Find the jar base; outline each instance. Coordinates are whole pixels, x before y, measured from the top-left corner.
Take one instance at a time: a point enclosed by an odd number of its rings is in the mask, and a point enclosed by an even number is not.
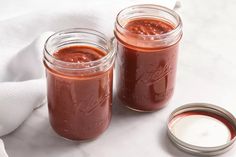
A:
[[[70,138],[63,136],[60,134],[51,126],[52,129],[56,136],[61,139],[71,142],[77,142],[81,143],[90,142],[94,141],[104,133],[107,128],[105,128],[105,130],[100,134],[94,137],[90,138],[83,138],[85,139],[81,138]]]
[[[59,138],[65,140],[69,142],[73,142],[84,143],[95,141],[100,135],[97,136],[92,138],[86,139],[72,139],[62,136],[59,134],[53,129],[53,130],[57,136]]]
[[[50,120],[49,123],[50,121],[50,125],[52,129],[55,134],[56,135],[60,138],[71,142],[90,142],[95,140],[103,134],[108,128],[110,124],[111,120],[111,116],[110,116],[108,124],[103,129],[99,134],[93,137],[85,138],[75,138],[71,137],[70,139],[70,137],[66,137],[55,129],[52,123],[51,122]]]
[[[145,113],[150,113],[158,111],[164,108],[168,105],[168,103],[156,109],[152,110],[143,110],[134,108],[127,105],[122,105],[129,109],[136,112]]]
[[[141,109],[132,107],[128,105],[118,97],[117,96],[118,103],[127,108],[133,111],[143,113],[150,113],[158,111],[164,108],[168,105],[169,101],[168,99],[165,103],[162,103],[165,105],[161,105],[157,108],[150,110]]]

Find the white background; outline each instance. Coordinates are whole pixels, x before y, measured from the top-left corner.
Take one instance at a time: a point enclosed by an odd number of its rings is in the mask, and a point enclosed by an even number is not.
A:
[[[232,0],[190,0],[181,0],[181,7],[178,11],[182,18],[184,26],[183,30],[184,34],[181,44],[179,56],[178,69],[175,94],[167,107],[157,112],[146,114],[134,112],[124,108],[114,101],[113,108],[113,117],[110,126],[106,132],[97,139],[89,142],[71,142],[60,138],[53,132],[49,125],[46,105],[33,112],[33,114],[25,121],[23,125],[14,132],[7,136],[3,137],[9,157],[122,157],[131,157],[129,156],[141,157],[145,156],[152,157],[191,157],[191,156],[177,149],[168,139],[166,133],[166,123],[168,116],[172,110],[181,105],[192,102],[206,102],[215,104],[225,108],[235,115],[236,115],[236,48],[236,1]],[[33,41],[37,36],[46,31],[56,31],[64,28],[75,27],[86,27],[95,28],[111,36],[115,18],[117,11],[128,5],[140,2],[131,0],[107,1],[93,0],[87,0],[81,1],[77,0],[61,2],[57,1],[42,0],[38,1],[28,0],[15,1],[11,0],[0,0],[0,51],[1,49],[0,67],[6,63],[3,62]],[[236,156],[236,147],[221,157],[232,157]],[[149,1],[139,1],[145,3]]]

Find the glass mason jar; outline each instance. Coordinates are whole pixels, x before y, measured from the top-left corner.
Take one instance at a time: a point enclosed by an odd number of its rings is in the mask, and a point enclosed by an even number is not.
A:
[[[175,82],[178,48],[179,42],[182,36],[182,23],[180,18],[176,12],[161,6],[144,4],[146,5],[137,5],[126,8],[120,11],[116,19],[114,34],[115,34],[117,41],[117,77],[117,94],[122,103],[129,108],[139,111],[153,111],[164,107],[173,94]]]
[[[94,138],[101,134],[108,126],[111,118],[112,93],[113,75],[113,65],[115,57],[115,53],[109,40],[101,33],[93,30],[75,28],[77,29],[69,29],[58,32],[49,37],[46,42],[44,48],[44,64],[46,68],[47,86],[47,97],[48,101],[49,117],[52,128],[61,136],[73,140],[82,140]]]

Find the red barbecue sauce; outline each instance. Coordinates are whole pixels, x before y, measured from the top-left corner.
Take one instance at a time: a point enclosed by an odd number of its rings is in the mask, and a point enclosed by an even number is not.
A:
[[[67,76],[66,74],[62,74],[54,70],[47,68],[48,96],[48,100],[49,116],[50,122],[54,130],[60,135],[66,138],[74,140],[81,140],[90,139],[96,137],[102,133],[108,126],[110,121],[111,115],[112,91],[112,68],[111,68],[104,72],[95,73],[92,75],[88,75],[80,76],[75,74],[72,76]],[[59,50],[53,54],[56,59],[67,62],[80,63],[84,63],[97,60],[105,56],[107,54],[102,51],[94,47],[86,46],[69,46],[71,47],[66,47]]]
[[[146,111],[153,111],[162,108],[168,101],[171,97],[173,93],[175,81],[176,68],[178,45],[178,41],[173,44],[169,46],[165,46],[164,42],[162,46],[153,44],[150,48],[150,43],[155,42],[155,37],[159,35],[163,35],[173,30],[174,26],[167,22],[159,19],[151,18],[138,18],[127,22],[124,28],[126,31],[123,36],[119,36],[115,31],[115,34],[118,40],[117,47],[117,64],[118,82],[117,89],[119,99],[123,102],[126,106],[135,110]],[[148,44],[147,48],[144,44]]]

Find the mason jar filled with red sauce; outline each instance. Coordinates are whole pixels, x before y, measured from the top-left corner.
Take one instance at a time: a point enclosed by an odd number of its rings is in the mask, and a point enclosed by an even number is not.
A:
[[[156,5],[136,5],[124,9],[117,15],[114,32],[117,40],[117,95],[119,99],[127,107],[137,111],[155,111],[165,106],[173,94],[175,83],[176,68],[179,42],[182,36],[182,23],[180,18],[176,12],[164,7]]]
[[[101,33],[90,29],[71,29],[58,32],[49,37],[45,43],[44,52],[44,64],[46,68],[47,86],[47,93],[49,117],[52,128],[61,136],[73,140],[84,140],[94,138],[98,136],[105,131],[109,124],[111,117],[112,94],[113,72],[113,65],[115,57],[115,54],[109,40]]]

